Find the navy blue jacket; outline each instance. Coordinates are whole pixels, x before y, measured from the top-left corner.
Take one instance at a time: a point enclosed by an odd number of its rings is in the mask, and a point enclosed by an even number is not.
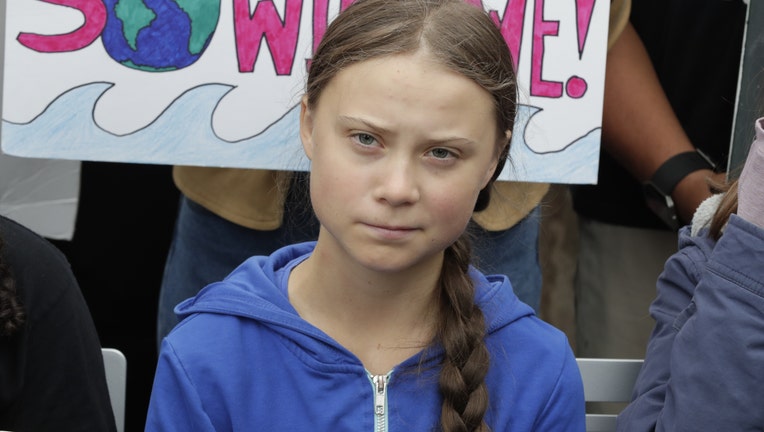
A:
[[[291,269],[313,251],[312,242],[283,248],[269,257],[254,257],[245,262],[223,281],[210,285],[175,309],[184,320],[163,341],[146,427],[149,431],[366,431],[383,430],[393,432],[435,430],[439,422],[441,399],[437,386],[441,350],[437,347],[408,359],[388,373],[383,386],[378,387],[359,359],[329,336],[300,317],[287,299],[287,280]],[[584,393],[576,362],[564,334],[535,317],[532,309],[518,300],[505,276],[486,277],[473,270],[471,275],[477,282],[476,298],[484,312],[488,329],[486,340],[492,360],[487,379],[491,405],[485,419],[493,431],[584,431]]]
[[[649,310],[657,324],[648,345],[645,361],[634,390],[634,400],[618,417],[618,431],[751,431],[764,429],[764,230],[733,214],[718,243],[707,236],[705,229],[692,236],[689,225],[680,231],[679,251],[669,259],[657,285],[657,296]]]

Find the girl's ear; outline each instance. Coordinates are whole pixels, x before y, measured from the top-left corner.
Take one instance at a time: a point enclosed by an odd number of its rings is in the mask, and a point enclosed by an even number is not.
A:
[[[313,111],[309,108],[308,103],[307,95],[304,95],[301,100],[300,123],[300,135],[304,151],[308,159],[312,160],[313,146],[313,142],[312,138],[313,134]]]
[[[508,148],[512,134],[511,130],[507,130],[501,144],[497,147],[498,151],[493,160],[486,173],[483,184],[483,188],[485,188],[491,180],[496,178],[501,173],[496,170],[503,170],[506,161],[500,159],[506,159],[508,156]]]
[[[482,181],[482,185],[481,189],[487,187],[490,182],[494,177],[496,173],[495,172],[498,168],[498,156],[494,156],[491,164],[486,172]]]

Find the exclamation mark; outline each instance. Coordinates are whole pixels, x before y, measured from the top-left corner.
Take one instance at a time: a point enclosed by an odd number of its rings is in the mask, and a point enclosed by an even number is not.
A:
[[[578,49],[579,59],[581,59],[585,48],[590,24],[596,0],[576,0],[577,25]],[[583,78],[576,76],[571,76],[566,83],[566,92],[570,98],[580,98],[585,94],[588,86],[586,82]]]

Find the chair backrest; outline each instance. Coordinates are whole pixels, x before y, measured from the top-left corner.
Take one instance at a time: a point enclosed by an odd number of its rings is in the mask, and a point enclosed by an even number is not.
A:
[[[116,349],[110,348],[102,348],[106,378],[109,394],[117,428],[117,432],[124,432],[125,412],[126,382],[127,362],[123,353]]]
[[[643,362],[641,359],[578,358],[577,362],[583,381],[586,402],[630,402],[633,388]],[[586,413],[586,432],[610,432],[615,431],[616,420],[617,414],[598,414]]]

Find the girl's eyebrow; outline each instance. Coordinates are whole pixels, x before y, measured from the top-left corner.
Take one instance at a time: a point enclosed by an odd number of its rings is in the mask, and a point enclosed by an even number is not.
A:
[[[465,137],[457,136],[444,136],[446,137],[433,138],[426,140],[427,143],[433,145],[440,145],[453,144],[466,145],[473,146],[478,144],[471,139]]]
[[[374,123],[370,120],[364,118],[352,116],[344,115],[339,115],[338,118],[340,123],[344,125],[354,126],[361,125],[375,132],[384,133],[391,133],[391,130],[388,128]]]
[[[371,121],[364,118],[346,115],[338,115],[339,122],[344,126],[349,127],[355,127],[362,126],[376,133],[385,134],[392,134],[392,132],[389,128],[376,124]],[[436,144],[459,143],[465,145],[476,145],[475,141],[469,138],[456,135],[458,136],[446,136],[434,138],[430,138],[424,141],[430,144]]]

